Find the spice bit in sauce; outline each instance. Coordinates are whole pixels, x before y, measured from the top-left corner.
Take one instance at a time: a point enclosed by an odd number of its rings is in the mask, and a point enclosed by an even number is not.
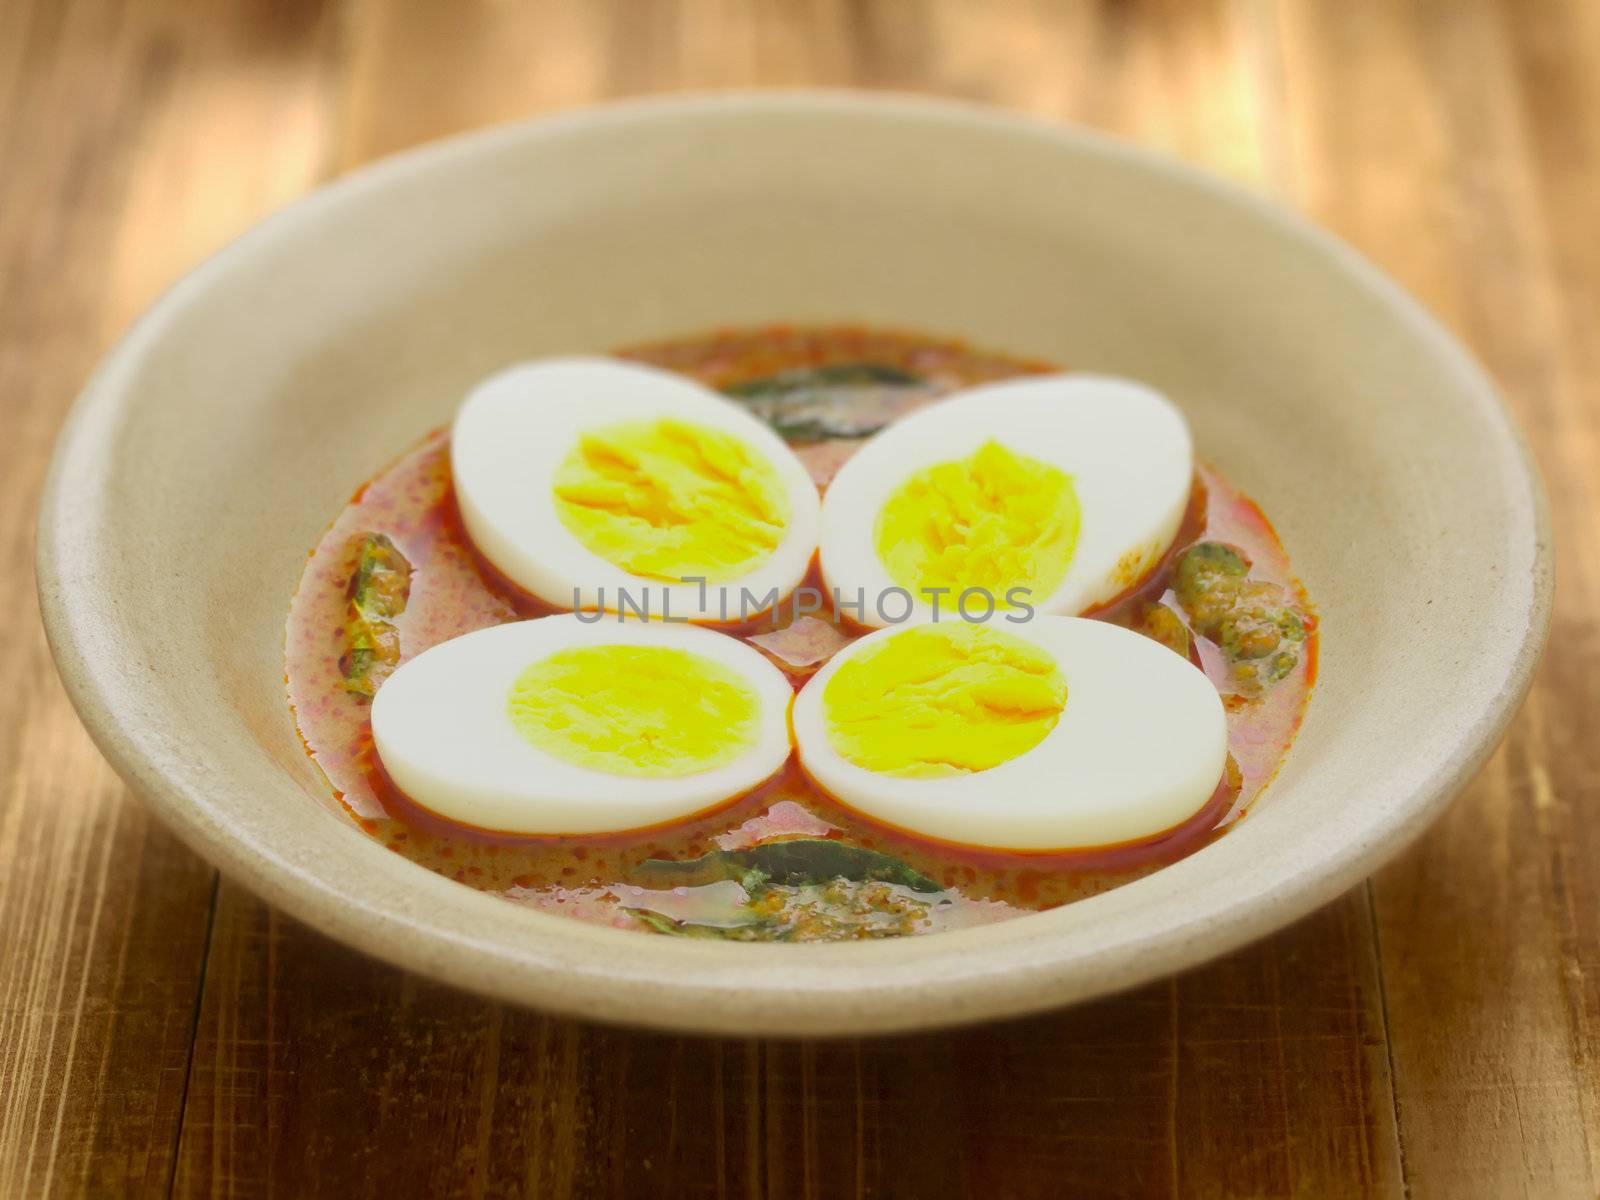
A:
[[[1132,629],[1166,646],[1182,657],[1193,660],[1193,639],[1191,631],[1177,611],[1163,601],[1143,602],[1135,608],[1130,625]]]
[[[653,892],[638,888],[625,908],[648,928],[660,933],[739,940],[811,941],[896,936],[914,932],[927,921],[931,906],[953,902],[938,883],[890,855],[831,839],[801,838],[770,842],[747,849],[713,851],[689,861],[649,860],[640,865],[635,877],[673,888],[671,903],[650,902]]]
[[[744,907],[749,919],[730,925],[701,924],[691,920],[678,920],[645,908],[625,909],[648,929],[668,935],[726,940],[793,942],[853,940],[913,935],[929,924],[928,912],[934,902],[896,884],[836,879],[825,884],[812,884],[796,887],[768,884],[752,895]]]
[[[675,893],[709,892],[732,883],[738,888],[733,912],[654,907],[635,898],[627,910],[652,931],[682,936],[765,941],[813,941],[895,936],[916,932],[934,903],[950,903],[939,884],[890,855],[832,839],[798,838],[770,842],[742,850],[716,850],[691,860],[646,860],[636,873],[639,878],[676,886]]]
[[[1186,548],[1175,561],[1174,587],[1178,602],[1189,615],[1194,631],[1215,645],[1225,657],[1231,680],[1241,695],[1252,698],[1285,677],[1296,667],[1307,632],[1307,619],[1284,586],[1250,577],[1251,560],[1241,549],[1222,542],[1203,541]]]
[[[344,651],[338,660],[345,690],[369,702],[381,682],[400,662],[400,635],[392,620],[403,612],[409,599],[412,566],[387,535],[367,533],[355,541],[356,566],[350,578],[344,628]]]

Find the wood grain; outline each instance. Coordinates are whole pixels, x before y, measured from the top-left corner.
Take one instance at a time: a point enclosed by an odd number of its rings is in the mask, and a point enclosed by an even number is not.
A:
[[[1561,576],[1549,655],[1525,711],[1501,752],[1435,833],[1374,881],[1375,914],[1383,955],[1397,1096],[1408,1171],[1419,1195],[1595,1195],[1600,1127],[1595,1102],[1597,841],[1582,811],[1600,779],[1600,748],[1595,745],[1596,449],[1600,399],[1593,370],[1600,260],[1571,193],[1550,202],[1581,178],[1593,214],[1600,161],[1600,95],[1563,64],[1600,62],[1600,24],[1591,5],[1411,6],[1365,21],[1349,8],[1298,9],[1287,26],[1289,102],[1302,204],[1395,273],[1478,351],[1512,398],[1552,488]]]
[[[253,219],[304,189],[313,180],[319,147],[303,126],[276,129],[276,114],[325,69],[294,27],[279,42],[286,56],[267,78],[261,56],[285,10],[240,4],[205,21],[189,5],[0,5],[0,475],[0,677],[7,684],[0,705],[0,1196],[163,1194],[172,1177],[210,921],[214,875],[132,803],[85,736],[59,687],[40,631],[31,572],[34,502],[60,415],[99,354],[160,287]],[[299,24],[324,20],[312,9]]]
[[[0,631],[0,936],[0,1195],[997,1195],[1593,1196],[1600,1173],[1600,829],[1587,817],[1600,784],[1600,469],[1600,9],[1584,0],[969,2],[909,0],[544,0],[540,3],[222,0],[218,3],[16,0],[0,10],[0,601],[13,616]],[[1370,253],[1456,328],[1504,383],[1547,473],[1562,556],[1552,653],[1506,746],[1438,830],[1367,886],[1265,943],[1172,981],[1060,1014],[948,1035],[815,1045],[705,1041],[599,1029],[484,1003],[360,957],[293,923],[213,874],[149,821],[91,749],[57,688],[37,624],[30,573],[33,499],[63,406],[109,339],[175,275],[264,212],[330,174],[437,135],[616,94],[754,84],[854,85],[943,92],[1093,125],[1154,145],[1307,211]]]

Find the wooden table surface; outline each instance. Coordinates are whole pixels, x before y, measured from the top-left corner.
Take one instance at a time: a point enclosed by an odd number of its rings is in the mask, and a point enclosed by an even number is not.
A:
[[[1600,277],[1600,4],[1590,0],[1104,0],[1100,3],[811,0],[796,2],[241,0],[66,3],[0,0],[0,1171],[0,1195],[676,1195],[889,1196],[1233,1195],[1595,1196],[1600,1169]],[[278,915],[182,848],[130,797],[90,745],[59,688],[38,624],[31,571],[35,495],[63,409],[105,347],[167,282],[257,218],[338,172],[410,144],[479,124],[614,96],[680,87],[810,83],[939,91],[1093,125],[1168,151],[1304,211],[1368,252],[1460,333],[1501,381],[1543,464],[1557,525],[1561,575],[1550,654],[1507,743],[1442,824],[1366,885],[1265,943],[1171,981],[1048,1017],[946,1035],[822,1045],[706,1041],[598,1029],[489,1004],[365,959]]]

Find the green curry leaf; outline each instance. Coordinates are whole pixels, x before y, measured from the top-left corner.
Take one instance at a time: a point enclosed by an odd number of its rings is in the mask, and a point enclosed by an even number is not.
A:
[[[801,886],[826,883],[837,878],[853,882],[881,882],[897,884],[919,893],[933,893],[942,890],[939,884],[894,857],[832,839],[806,838],[771,842],[740,850],[716,850],[691,860],[650,859],[641,864],[638,872],[656,884],[675,885],[734,879],[753,894],[766,885]]]
[[[791,369],[724,388],[724,393],[741,402],[786,438],[797,441],[866,437],[882,428],[902,412],[932,393],[926,380],[900,368],[868,361]]]

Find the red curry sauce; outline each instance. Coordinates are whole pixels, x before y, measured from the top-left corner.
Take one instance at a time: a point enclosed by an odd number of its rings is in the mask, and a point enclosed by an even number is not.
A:
[[[1262,511],[1212,470],[1200,466],[1185,524],[1165,561],[1132,591],[1095,615],[1162,639],[1205,669],[1225,698],[1232,766],[1212,803],[1183,826],[1143,844],[1067,854],[1014,854],[942,844],[876,825],[815,789],[791,763],[777,778],[709,814],[665,827],[616,835],[529,838],[468,829],[422,810],[388,787],[371,748],[368,695],[352,683],[351,599],[364,547],[380,534],[410,568],[402,610],[385,619],[398,661],[465,632],[549,611],[488,568],[465,537],[451,495],[447,433],[439,430],[359,490],[312,553],[286,627],[288,695],[306,748],[358,825],[389,848],[432,871],[515,902],[617,926],[689,935],[778,940],[900,935],[982,923],[1057,906],[1131,881],[1198,848],[1242,818],[1273,776],[1297,730],[1316,672],[1315,622],[1280,543]],[[1054,367],[975,351],[960,343],[849,327],[775,328],[728,332],[626,350],[620,355],[677,370],[746,401],[789,436],[821,487],[860,442],[854,435],[959,387]],[[777,886],[744,872],[742,852],[790,841],[814,851],[822,840],[889,856],[925,882],[909,888],[889,877]],[[786,630],[762,626],[743,631],[801,686],[846,634],[833,625]],[[1239,578],[1184,569],[1180,552],[1197,543],[1221,547],[1223,573],[1247,567]],[[692,860],[711,853],[718,869],[683,882],[649,860]],[[1238,659],[1276,631],[1290,630],[1277,656]],[[1192,590],[1196,580],[1225,582],[1231,610]],[[1279,617],[1277,626],[1237,619],[1264,606]]]

